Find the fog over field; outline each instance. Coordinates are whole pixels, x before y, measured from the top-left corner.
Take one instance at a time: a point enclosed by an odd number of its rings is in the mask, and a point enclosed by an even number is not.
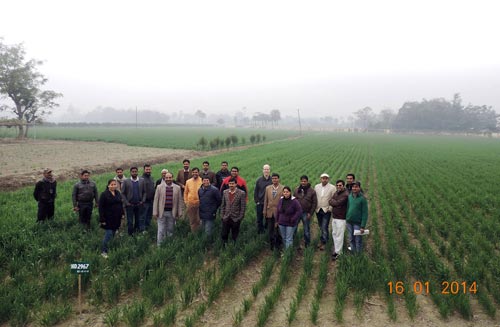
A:
[[[494,1],[423,1],[413,2],[387,1],[318,1],[313,3],[293,1],[255,1],[243,3],[231,1],[150,2],[122,1],[49,1],[20,0],[3,3],[0,36],[6,44],[24,43],[28,58],[45,60],[40,70],[49,80],[47,87],[65,95],[58,101],[61,105],[48,120],[67,121],[101,107],[158,111],[170,115],[174,113],[193,113],[200,109],[209,115],[243,112],[247,115],[279,109],[282,116],[295,115],[299,107],[304,116],[317,117],[324,116],[347,117],[357,110],[369,106],[376,112],[386,109],[398,110],[405,102],[444,97],[450,100],[455,93],[460,93],[464,104],[487,105],[500,112],[500,45],[496,40],[500,25],[497,15],[500,5]]]

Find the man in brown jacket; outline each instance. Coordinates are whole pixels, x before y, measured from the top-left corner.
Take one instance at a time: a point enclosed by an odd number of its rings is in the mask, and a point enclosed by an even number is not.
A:
[[[190,160],[184,158],[183,163],[183,169],[179,170],[175,181],[177,185],[181,186],[181,192],[184,193],[184,190],[185,184],[188,179],[192,178],[192,172],[190,169]]]
[[[297,199],[301,205],[303,212],[299,221],[302,221],[303,225],[304,233],[304,238],[305,246],[308,247],[310,243],[310,222],[313,215],[317,206],[317,198],[315,190],[311,186],[308,180],[308,176],[304,175],[300,179],[300,186],[295,189],[294,195]]]
[[[229,187],[228,189],[224,190],[222,198],[221,211],[222,227],[222,231],[221,235],[224,245],[227,244],[229,232],[231,232],[233,241],[236,242],[239,232],[240,224],[244,217],[246,208],[246,195],[244,191],[236,187],[237,183],[235,178],[231,178],[228,183]]]
[[[334,242],[334,246],[332,249],[332,260],[336,260],[342,252],[344,240],[344,235],[346,227],[346,215],[349,192],[345,186],[345,182],[342,180],[336,180],[336,191],[333,195],[329,202],[329,203],[332,208],[332,237]]]
[[[266,219],[270,246],[271,250],[280,245],[280,239],[279,231],[275,227],[275,215],[277,208],[278,203],[283,193],[283,188],[284,186],[280,184],[280,175],[274,172],[271,176],[272,184],[267,186],[265,190],[263,212],[264,216]]]

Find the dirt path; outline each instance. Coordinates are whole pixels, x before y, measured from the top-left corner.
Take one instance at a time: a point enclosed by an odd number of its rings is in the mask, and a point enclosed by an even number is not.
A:
[[[134,165],[142,165],[146,162],[153,164],[171,161],[179,161],[186,157],[206,156],[206,152],[140,147],[134,147],[120,144],[101,142],[87,142],[40,140],[20,141],[0,139],[0,174],[1,178],[0,191],[14,190],[27,185],[31,185],[41,178],[43,169],[47,167],[51,168],[58,180],[63,180],[78,177],[78,173],[83,169],[88,169],[94,174],[112,171],[119,166],[128,167]]]

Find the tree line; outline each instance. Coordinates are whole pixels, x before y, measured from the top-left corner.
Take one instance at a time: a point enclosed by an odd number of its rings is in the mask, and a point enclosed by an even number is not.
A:
[[[466,132],[481,133],[498,131],[500,123],[499,119],[500,117],[491,106],[469,104],[466,106],[462,104],[461,94],[455,93],[452,100],[437,98],[428,100],[405,102],[397,113],[388,109],[382,110],[379,114],[375,114],[370,107],[366,107],[355,112],[356,120],[356,126],[362,128],[389,129],[405,131],[435,131]]]

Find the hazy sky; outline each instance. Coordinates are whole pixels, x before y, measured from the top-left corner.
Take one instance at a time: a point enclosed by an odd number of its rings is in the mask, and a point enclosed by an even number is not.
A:
[[[48,87],[64,94],[60,102],[62,110],[71,105],[84,111],[89,111],[100,105],[113,107],[192,112],[198,109],[208,112],[234,112],[246,106],[248,113],[280,109],[283,115],[292,114],[299,108],[307,115],[347,116],[351,112],[369,105],[376,111],[386,108],[399,109],[404,101],[445,97],[450,99],[455,92],[460,92],[465,103],[492,105],[500,113],[500,45],[498,41],[500,1],[469,1],[428,0],[410,1],[205,1],[133,1],[1,0],[0,34],[8,44],[24,42],[28,57],[46,61],[40,69],[49,79]]]

